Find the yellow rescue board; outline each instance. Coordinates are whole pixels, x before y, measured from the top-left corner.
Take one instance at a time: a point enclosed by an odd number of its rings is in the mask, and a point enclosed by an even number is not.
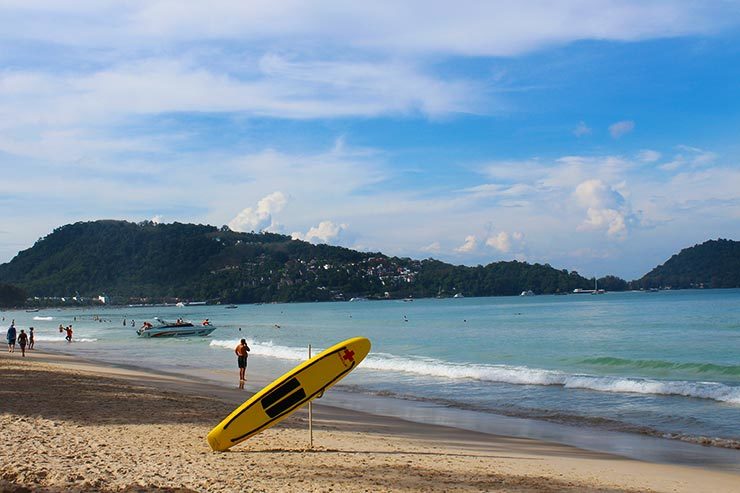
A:
[[[371,343],[366,337],[355,337],[336,344],[294,368],[261,390],[234,411],[208,433],[207,440],[211,448],[216,451],[223,451],[245,440],[274,425],[322,393],[340,380],[356,367],[370,351]]]

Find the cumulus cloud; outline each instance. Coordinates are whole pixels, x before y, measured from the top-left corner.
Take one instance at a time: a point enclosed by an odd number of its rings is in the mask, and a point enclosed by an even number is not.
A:
[[[314,243],[337,243],[340,239],[343,233],[347,230],[348,226],[347,224],[337,224],[328,220],[320,222],[318,226],[312,227],[304,234],[299,232],[293,232],[291,235],[293,239],[301,240]]]
[[[467,235],[464,242],[460,247],[455,248],[455,252],[462,253],[470,253],[475,251],[477,247],[477,238],[473,235]]]
[[[273,214],[280,212],[287,202],[287,198],[281,191],[276,191],[259,200],[255,208],[249,207],[244,209],[233,219],[227,225],[234,231],[244,232],[268,230],[274,230],[277,224],[273,219]]]
[[[490,237],[486,241],[486,245],[491,247],[503,253],[508,253],[512,251],[513,243],[519,243],[523,238],[523,233],[517,232],[509,233],[505,231],[502,231]]]
[[[592,179],[581,183],[576,187],[574,195],[580,206],[586,208],[587,218],[579,225],[579,230],[598,229],[606,229],[608,237],[624,237],[627,233],[626,217],[628,213],[623,195],[617,190],[598,179]]]
[[[585,124],[585,123],[586,122],[580,121],[577,125],[573,131],[573,133],[576,137],[580,137],[586,135],[588,135],[592,133],[592,129]]]
[[[633,131],[635,126],[634,121],[625,120],[617,122],[609,126],[609,131],[612,137],[616,139],[620,137]]]

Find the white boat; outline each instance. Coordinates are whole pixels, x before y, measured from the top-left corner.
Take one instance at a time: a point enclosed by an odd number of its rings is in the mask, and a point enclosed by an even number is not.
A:
[[[457,293],[452,297],[455,298],[464,298],[464,295],[461,293]]]
[[[348,301],[351,302],[367,301],[369,300],[365,297],[353,297]]]
[[[197,325],[188,321],[168,322],[157,317],[155,317],[156,324],[151,324],[147,322],[140,328],[136,331],[139,337],[147,337],[151,338],[158,337],[176,337],[199,336],[207,336],[217,329],[207,321]]]
[[[521,292],[520,296],[535,296],[535,293],[531,290],[527,290]]]

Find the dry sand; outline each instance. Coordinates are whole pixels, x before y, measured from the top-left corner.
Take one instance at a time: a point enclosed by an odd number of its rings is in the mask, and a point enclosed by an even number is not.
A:
[[[315,406],[314,448],[309,451],[305,410],[225,453],[212,453],[205,440],[206,433],[250,394],[177,376],[122,369],[36,351],[22,360],[20,353],[0,355],[0,491],[335,491],[515,491],[667,491],[706,492],[740,491],[740,475],[680,466],[651,464],[539,441],[481,434],[442,427],[418,424],[323,406]]]

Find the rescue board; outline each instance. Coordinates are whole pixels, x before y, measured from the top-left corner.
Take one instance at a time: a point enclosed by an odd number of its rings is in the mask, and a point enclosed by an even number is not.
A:
[[[322,395],[324,391],[332,386],[354,369],[369,353],[371,344],[367,338],[355,337],[332,346],[289,371],[261,390],[240,406],[209,432],[206,439],[213,451],[223,451],[273,426],[313,399]]]

